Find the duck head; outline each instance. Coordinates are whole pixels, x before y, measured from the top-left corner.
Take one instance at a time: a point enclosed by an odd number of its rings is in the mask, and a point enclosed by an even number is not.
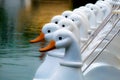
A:
[[[67,18],[74,12],[67,10],[63,12],[62,15],[63,17]]]
[[[54,32],[53,37],[51,37],[51,41],[49,43],[45,48],[41,48],[40,51],[40,52],[44,52],[49,51],[53,49],[58,48],[66,47],[70,45],[71,40],[68,35],[65,34],[67,34],[65,29],[61,29],[61,30]],[[69,34],[70,32],[71,34],[71,32],[67,30]],[[64,33],[64,31],[65,31],[65,32]]]
[[[72,20],[68,19],[63,19],[61,20],[60,20],[58,24],[59,26],[59,27],[67,29],[71,31],[73,31],[74,27],[76,27],[76,26]]]
[[[53,49],[65,48],[65,53],[64,60],[79,61],[81,60],[80,47],[79,43],[77,39],[71,31],[65,29],[61,29],[56,31],[55,31],[53,35],[52,39],[49,44],[45,47],[40,49],[40,52],[44,52],[49,51]]]
[[[106,4],[102,2],[100,3],[101,2],[95,4],[98,5],[103,13],[104,14],[104,18],[107,17],[110,12],[111,12],[112,8],[110,7]]]
[[[72,20],[77,26],[80,30],[79,26],[80,28],[81,22],[82,17],[77,14],[73,14],[68,17],[68,18]]]
[[[58,16],[54,16],[51,20],[51,24],[52,23],[58,24],[59,21],[65,18],[66,17],[64,17],[60,15],[56,15]]]
[[[101,9],[99,7],[91,3],[90,3],[86,5],[86,7],[91,9],[94,13],[96,15],[99,13],[97,12]]]
[[[50,38],[54,31],[55,31],[59,29],[61,28],[56,24],[54,23],[48,23],[44,25],[41,32],[39,36],[33,40],[29,41],[32,43],[40,42],[40,41],[44,40],[44,39],[49,41]]]
[[[96,17],[97,21],[97,25],[100,25],[101,21],[102,23],[103,18],[103,14],[100,8],[101,7],[96,6],[98,5],[90,4],[91,5],[87,8],[90,8],[94,13]]]
[[[72,20],[66,18],[66,19],[59,20],[61,21],[58,23],[59,27],[66,29],[70,31],[78,38],[80,37],[79,34],[79,29]]]
[[[96,19],[96,18],[94,13],[91,9],[84,6],[83,6],[79,8],[83,10],[84,10],[84,11],[87,16],[87,17],[89,21],[90,27],[93,31],[93,28],[96,29],[95,27],[97,26],[96,22],[97,24]]]
[[[76,14],[73,14],[67,18],[71,19],[75,24],[76,24],[79,30],[79,33],[80,37],[87,37],[88,35],[88,30],[90,30],[90,25],[88,19],[83,17],[81,14],[81,16]]]

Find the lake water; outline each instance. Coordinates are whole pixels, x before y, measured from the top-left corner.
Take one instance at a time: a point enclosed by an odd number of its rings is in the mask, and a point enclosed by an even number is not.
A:
[[[32,80],[36,71],[39,66],[39,65],[44,61],[39,58],[40,54],[40,52],[38,51],[40,47],[40,43],[30,44],[29,41],[30,40],[37,36],[38,34],[37,32],[39,28],[35,28],[37,25],[38,24],[34,22],[34,18],[32,16],[36,13],[39,8],[39,2],[35,2],[34,4],[31,0],[0,0],[0,80]],[[37,15],[36,17],[38,17]]]

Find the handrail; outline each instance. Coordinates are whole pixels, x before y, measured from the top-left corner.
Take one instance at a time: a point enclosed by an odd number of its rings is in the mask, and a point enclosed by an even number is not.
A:
[[[106,35],[100,42],[93,50],[84,60],[83,63],[91,56],[91,54],[95,53],[94,52],[104,40],[105,38],[106,40],[106,38],[112,31],[115,27],[116,26],[113,26]],[[117,19],[113,25],[116,25],[118,23],[119,19]]]
[[[81,52],[81,54],[85,51],[90,44],[98,34],[104,27],[109,21],[113,16],[114,18],[114,15],[111,10],[111,13],[104,19],[103,23],[100,24],[100,25],[89,38],[85,44],[83,45],[81,49],[82,49]],[[115,8],[118,9],[119,9],[119,7]]]
[[[105,48],[106,50],[106,48],[111,42],[120,31],[120,27],[117,32],[116,30],[116,33],[112,36],[114,37],[111,37],[110,41],[107,42],[109,43],[106,43],[102,50],[97,54],[93,60],[91,60],[91,62],[87,65],[89,66],[85,66],[87,67],[82,71],[84,72],[88,69],[91,64],[101,55],[104,50]],[[119,21],[120,20],[120,16],[113,26],[114,26],[114,29],[115,27]],[[113,29],[112,28],[112,30],[113,30]]]

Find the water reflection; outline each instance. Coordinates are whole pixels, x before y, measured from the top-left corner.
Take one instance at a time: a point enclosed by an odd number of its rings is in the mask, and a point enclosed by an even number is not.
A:
[[[38,51],[40,44],[30,44],[28,41],[32,38],[36,36],[38,31],[39,31],[39,28],[35,28],[35,26],[39,26],[38,25],[38,24],[36,25],[36,23],[32,21],[35,19],[32,17],[33,15],[37,17],[37,16],[32,13],[40,14],[35,12],[39,7],[39,0],[38,1],[37,6],[37,7],[33,4],[37,4],[34,1],[34,0],[0,0],[0,80],[32,80],[33,77],[35,72],[36,72],[37,67],[39,66],[42,61],[43,60],[39,60],[38,56],[41,54]],[[36,1],[38,0],[35,0]]]

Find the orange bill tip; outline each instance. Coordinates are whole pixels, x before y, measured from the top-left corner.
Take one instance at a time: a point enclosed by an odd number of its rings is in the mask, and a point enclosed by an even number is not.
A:
[[[39,51],[41,52],[45,52],[49,51],[53,49],[55,49],[55,41],[53,40],[51,40],[49,44],[45,47],[40,49]]]
[[[44,39],[44,33],[42,31],[41,34],[39,36],[32,40],[30,40],[30,43],[34,43],[43,41]]]

